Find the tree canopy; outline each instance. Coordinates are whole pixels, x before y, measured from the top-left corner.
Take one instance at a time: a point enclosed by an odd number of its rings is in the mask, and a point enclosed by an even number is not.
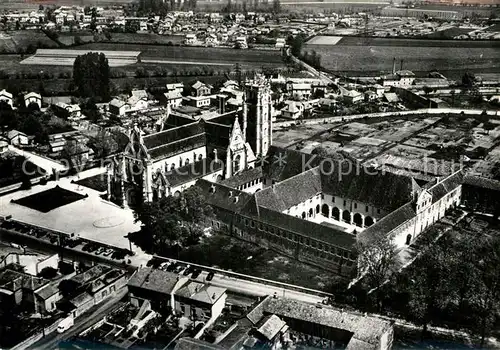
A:
[[[80,97],[93,98],[97,101],[108,101],[110,98],[110,71],[108,61],[104,54],[100,53],[91,52],[76,58],[73,68],[73,78],[77,91]]]
[[[172,245],[183,246],[187,246],[192,244],[196,244],[203,233],[203,223],[206,218],[213,215],[212,209],[207,203],[199,188],[194,186],[182,192],[179,196],[172,196],[164,197],[157,201],[144,203],[135,209],[135,218],[142,223],[142,230],[136,235],[132,235],[134,239],[138,240],[136,243],[148,251],[159,253],[169,249]]]

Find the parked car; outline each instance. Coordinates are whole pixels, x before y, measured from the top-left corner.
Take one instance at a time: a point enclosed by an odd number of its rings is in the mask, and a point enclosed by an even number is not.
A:
[[[200,275],[202,271],[201,269],[195,269],[191,276],[191,278],[195,279],[198,278],[199,274]]]
[[[213,278],[215,274],[214,272],[209,272],[206,279],[207,281],[211,281]]]
[[[107,248],[109,249],[106,249],[104,253],[102,254],[107,257],[111,256],[111,254],[115,251],[111,248]]]
[[[188,266],[183,272],[183,275],[186,276],[187,276],[193,272],[194,270],[194,268],[189,265]]]
[[[172,262],[168,260],[168,261],[163,262],[159,265],[159,269],[164,270],[165,270],[169,267],[168,266],[172,264]]]
[[[176,273],[180,273],[187,267],[184,265],[180,264],[177,266],[176,267],[173,272]]]
[[[106,251],[106,248],[101,246],[101,247],[98,248],[96,252],[95,250],[95,254],[99,255],[102,254]]]
[[[166,268],[166,271],[172,272],[179,266],[178,263],[175,262],[173,263]]]

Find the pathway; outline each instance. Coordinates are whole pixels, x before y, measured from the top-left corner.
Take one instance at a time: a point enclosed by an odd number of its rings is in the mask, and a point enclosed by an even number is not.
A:
[[[68,170],[67,166],[61,163],[51,159],[35,154],[31,152],[20,149],[12,145],[8,145],[8,150],[26,158],[28,160],[37,166],[45,171],[49,175],[53,173],[53,170],[64,172]]]

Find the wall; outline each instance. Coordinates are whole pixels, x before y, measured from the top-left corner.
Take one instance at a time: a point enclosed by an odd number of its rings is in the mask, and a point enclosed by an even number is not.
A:
[[[47,267],[51,267],[58,270],[59,256],[58,254],[55,254],[38,263],[36,267],[36,274],[40,273],[41,270]]]
[[[390,112],[363,114],[344,116],[338,116],[330,117],[301,120],[300,124],[311,125],[315,125],[329,123],[335,123],[352,121],[365,118],[395,117],[418,115],[422,115],[424,118],[426,114],[460,114],[462,113],[466,115],[481,115],[484,110],[475,110],[451,108],[433,108],[429,109],[421,109],[408,111]],[[273,122],[273,128],[287,127],[294,125],[298,125],[299,123],[295,121],[287,121],[283,122]],[[500,111],[488,110],[487,114],[491,116],[500,116]]]
[[[262,224],[255,219],[235,214],[233,223],[225,224],[222,220],[218,221],[214,221],[214,226],[218,228],[218,225],[227,227],[229,234],[238,238],[278,252],[285,255],[322,268],[331,270],[339,274],[347,277],[356,266],[355,262],[356,258],[355,253],[343,248],[334,246],[330,244],[308,237],[303,236],[297,233],[284,230],[274,226],[266,224]],[[224,221],[228,221],[226,216]]]

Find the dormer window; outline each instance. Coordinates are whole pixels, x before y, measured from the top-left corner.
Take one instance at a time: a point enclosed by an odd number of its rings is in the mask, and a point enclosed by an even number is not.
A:
[[[209,192],[210,193],[215,193],[216,188],[215,187],[214,185],[211,185]]]

